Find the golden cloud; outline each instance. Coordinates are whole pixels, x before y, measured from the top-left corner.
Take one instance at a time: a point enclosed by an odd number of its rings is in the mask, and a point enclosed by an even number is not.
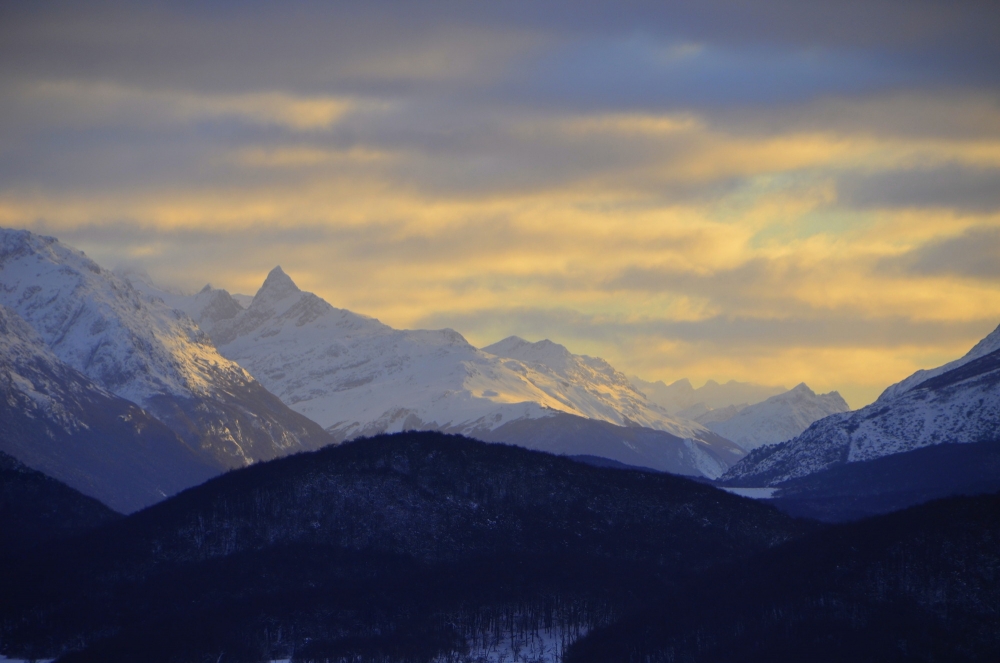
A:
[[[211,119],[234,119],[262,125],[275,125],[298,131],[327,130],[349,113],[360,108],[385,108],[385,102],[326,96],[307,97],[278,92],[259,92],[239,94],[210,94],[179,90],[145,89],[109,83],[84,83],[72,81],[35,82],[22,91],[23,102],[36,102],[49,107],[73,109],[65,116],[72,123],[96,123],[111,121],[122,124],[158,122],[184,123]]]
[[[109,266],[122,256],[143,262],[154,276],[195,289],[206,280],[235,291],[254,292],[267,269],[280,262],[302,285],[334,303],[406,328],[431,319],[464,321],[460,330],[482,344],[508,333],[528,335],[512,316],[498,321],[479,312],[558,308],[581,313],[576,322],[539,322],[540,332],[649,378],[740,379],[791,384],[804,380],[819,391],[840,387],[855,406],[914,369],[959,356],[975,339],[969,330],[1000,315],[1000,290],[993,281],[945,274],[917,274],[884,265],[927,244],[978,229],[1000,229],[1000,213],[934,209],[849,210],[838,206],[836,174],[962,164],[979,168],[1000,168],[1000,141],[840,131],[736,132],[691,114],[612,114],[511,122],[503,136],[574,158],[575,150],[616,150],[627,167],[593,167],[560,179],[542,180],[532,188],[437,189],[427,184],[428,170],[442,179],[463,169],[478,153],[358,140],[350,147],[333,147],[320,141],[246,144],[214,159],[223,176],[197,187],[113,188],[46,190],[8,187],[0,192],[0,223],[63,235]],[[364,102],[341,97],[296,97],[283,94],[215,95],[145,91],[104,85],[48,84],[34,90],[47,99],[78,105],[81,114],[141,116],[148,109],[160,122],[226,118],[302,131],[319,131],[348,122]],[[892,346],[868,336],[816,344],[784,322],[804,321],[820,329],[823,320],[950,325],[961,332],[938,342]],[[739,317],[774,322],[774,331],[727,351],[727,339],[697,343],[649,331],[651,320],[705,324]],[[660,192],[668,183],[731,180],[738,184],[714,196],[674,196]],[[259,170],[263,180],[244,185],[235,174]],[[96,232],[102,227],[133,228],[110,237]]]

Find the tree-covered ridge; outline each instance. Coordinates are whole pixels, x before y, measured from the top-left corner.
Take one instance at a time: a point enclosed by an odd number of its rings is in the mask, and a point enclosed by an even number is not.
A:
[[[50,549],[4,580],[3,592],[14,598],[4,606],[2,641],[10,654],[46,656],[80,649],[79,660],[132,660],[142,649],[145,660],[171,660],[243,650],[250,661],[305,652],[371,652],[410,651],[417,661],[425,654],[470,651],[492,636],[523,637],[542,631],[565,639],[612,620],[641,596],[652,597],[690,574],[751,555],[802,534],[810,527],[765,506],[680,477],[639,471],[598,468],[547,454],[434,433],[408,433],[368,439],[257,465],[221,476],[65,547]]]

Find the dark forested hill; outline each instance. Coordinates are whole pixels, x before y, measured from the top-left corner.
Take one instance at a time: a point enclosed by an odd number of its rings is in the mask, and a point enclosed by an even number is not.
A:
[[[1000,439],[962,444],[940,444],[862,462],[843,464],[780,484],[775,498],[768,502],[789,514],[831,522],[841,522],[888,513],[943,497],[992,493],[1000,490]]]
[[[1000,495],[949,498],[885,516],[825,529],[764,553],[744,566],[700,578],[697,583],[663,595],[660,599],[620,619],[615,625],[595,631],[573,646],[567,661],[717,662],[826,661],[882,662],[887,661],[1000,661]]]
[[[23,552],[43,542],[72,535],[117,519],[119,515],[95,499],[88,497],[52,478],[29,468],[9,455],[0,451],[0,557]]]
[[[547,454],[434,433],[407,433],[363,440],[233,471],[65,546],[52,547],[4,575],[0,641],[9,655],[46,657],[66,652],[66,660],[217,660],[267,660],[267,656],[403,661],[450,653],[485,651],[500,641],[531,640],[547,629],[562,636],[604,623],[690,577],[781,544],[812,528],[771,508],[676,476],[590,466]]]

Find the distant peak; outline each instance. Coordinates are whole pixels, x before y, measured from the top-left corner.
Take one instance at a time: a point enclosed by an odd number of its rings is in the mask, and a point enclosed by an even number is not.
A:
[[[281,298],[288,295],[301,292],[301,291],[292,280],[282,269],[280,266],[277,266],[271,270],[257,294],[255,298],[259,297],[263,294],[270,298],[274,299]]]
[[[513,349],[522,347],[531,343],[518,336],[512,335],[488,346],[482,348],[483,351],[500,356]]]
[[[789,391],[794,392],[814,394],[813,390],[807,386],[805,382],[801,382]]]
[[[200,294],[212,291],[212,287],[210,283],[207,283],[199,293]]]
[[[564,360],[572,355],[564,346],[546,339],[536,342],[531,342],[516,336],[510,336],[492,345],[482,348],[484,352],[503,357],[529,361]]]

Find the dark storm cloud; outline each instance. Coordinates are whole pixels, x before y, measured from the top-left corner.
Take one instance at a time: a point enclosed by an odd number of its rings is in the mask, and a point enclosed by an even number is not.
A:
[[[262,87],[310,92],[349,91],[385,94],[473,94],[515,103],[513,96],[560,98],[617,94],[630,104],[676,101],[762,100],[820,93],[825,89],[858,89],[876,83],[998,84],[1000,49],[995,38],[999,12],[994,2],[939,3],[928,0],[873,0],[866,2],[709,0],[705,2],[530,2],[526,0],[500,3],[430,2],[246,3],[40,3],[6,4],[0,17],[0,59],[6,63],[4,78],[80,78],[112,80],[132,85],[236,91]],[[691,43],[704,44],[707,50],[684,66],[671,47]]]

